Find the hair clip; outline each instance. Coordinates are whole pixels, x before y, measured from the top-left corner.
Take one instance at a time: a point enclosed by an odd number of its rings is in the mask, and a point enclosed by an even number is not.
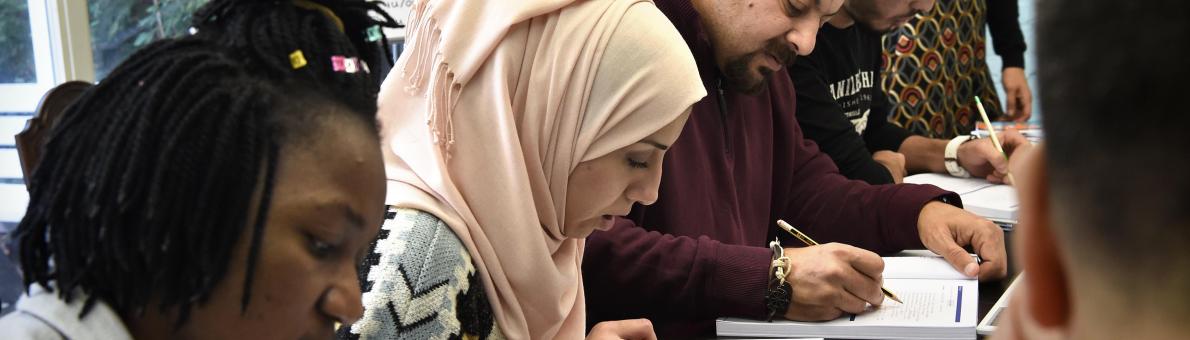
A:
[[[343,72],[346,70],[345,61],[345,57],[336,55],[331,57],[331,62],[333,71],[338,72]]]
[[[289,55],[289,59],[291,63],[292,68],[296,70],[301,68],[307,65],[307,62],[301,50],[296,50]]]
[[[360,67],[359,63],[361,62],[358,58],[352,57],[346,57],[337,55],[331,57],[331,62],[333,71],[337,72],[352,73],[356,73],[359,71]]]
[[[379,41],[382,37],[381,33],[381,29],[379,25],[373,25],[365,30],[366,42],[372,42]]]
[[[367,62],[363,60],[360,60],[360,65],[363,71],[370,74],[370,69]]]

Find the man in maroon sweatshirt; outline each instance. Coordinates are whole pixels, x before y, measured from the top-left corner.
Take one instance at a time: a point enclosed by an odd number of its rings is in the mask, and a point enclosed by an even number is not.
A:
[[[667,152],[657,200],[650,206],[637,205],[627,218],[619,218],[612,230],[594,233],[588,240],[583,267],[590,325],[602,320],[649,318],[663,339],[712,335],[715,317],[733,316],[763,319],[771,315],[797,320],[824,320],[863,310],[866,303],[879,304],[884,300],[879,290],[883,263],[877,254],[924,247],[944,256],[960,271],[983,278],[1002,277],[1007,269],[1002,230],[992,223],[961,210],[958,196],[931,186],[899,185],[870,185],[841,176],[831,159],[804,137],[794,114],[796,96],[785,67],[798,55],[810,54],[818,28],[842,7],[843,0],[654,0],[682,34],[695,58],[709,95],[695,105],[681,136]],[[765,244],[775,237],[785,237],[783,254],[790,258],[788,299],[774,298],[778,284],[770,284],[773,253]],[[775,227],[775,219],[784,219],[824,245],[805,248]],[[962,247],[969,245],[985,259],[982,265],[975,264]]]

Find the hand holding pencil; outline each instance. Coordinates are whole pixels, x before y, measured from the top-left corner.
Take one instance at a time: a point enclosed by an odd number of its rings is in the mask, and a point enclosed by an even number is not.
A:
[[[782,220],[777,220],[778,226],[800,240],[808,246],[819,245],[817,242]],[[889,298],[899,303],[903,303],[903,301],[893,293],[884,287],[881,287],[882,293]]]
[[[995,147],[1004,158],[1006,167],[1009,159],[1008,153],[1006,153],[1004,147],[1000,142],[994,127],[985,110],[981,100],[977,95],[975,99],[979,113],[984,124]],[[1009,171],[1006,169],[1004,173],[1009,183],[1015,183],[1014,179]]]
[[[784,247],[784,254],[791,261],[790,270],[786,275],[787,281],[793,288],[789,306],[783,316],[788,320],[809,321],[820,321],[836,319],[846,313],[857,314],[866,311],[870,305],[878,306],[884,303],[886,299],[881,289],[884,264],[880,256],[870,251],[839,243],[829,243],[821,245],[804,247]]]
[[[982,178],[994,183],[1007,182],[1013,182],[1010,174],[1009,157],[1018,149],[1032,146],[1025,137],[1013,129],[1009,129],[998,133],[992,129],[989,138],[979,139],[961,144],[957,152],[959,165],[970,172],[973,177]],[[984,122],[984,126],[990,126],[990,119]],[[986,116],[986,112],[980,116]]]

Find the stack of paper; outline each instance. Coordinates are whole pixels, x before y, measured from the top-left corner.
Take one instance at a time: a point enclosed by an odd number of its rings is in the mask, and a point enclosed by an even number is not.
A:
[[[1006,128],[1012,126],[1028,140],[1034,144],[1039,143],[1044,139],[1044,133],[1042,128],[1039,124],[1004,122],[994,122],[992,123],[998,133],[1006,130]],[[970,134],[981,138],[989,138],[989,134],[984,123],[978,121],[975,128]]]
[[[1015,223],[1018,218],[1018,207],[1019,203],[1016,191],[1012,186],[992,184],[983,179],[969,178],[958,178],[941,174],[928,173],[909,176],[904,178],[904,183],[921,184],[930,184],[946,190],[954,192],[960,195],[965,209],[977,215],[996,221]]]
[[[880,308],[872,308],[858,315],[848,315],[832,321],[816,322],[774,321],[770,322],[733,318],[723,318],[716,321],[717,336],[750,337],[816,337],[850,339],[975,339],[978,297],[978,284],[975,279],[966,277],[955,270],[940,257],[885,257],[884,286],[903,300],[903,304],[887,299]]]

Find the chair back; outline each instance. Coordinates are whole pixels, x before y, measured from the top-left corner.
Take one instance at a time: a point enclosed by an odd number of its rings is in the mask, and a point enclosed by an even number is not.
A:
[[[34,116],[27,121],[25,129],[16,135],[15,141],[27,189],[29,180],[41,158],[41,152],[46,139],[63,112],[80,97],[82,93],[93,85],[84,81],[69,81],[51,89],[45,94],[34,112]]]

